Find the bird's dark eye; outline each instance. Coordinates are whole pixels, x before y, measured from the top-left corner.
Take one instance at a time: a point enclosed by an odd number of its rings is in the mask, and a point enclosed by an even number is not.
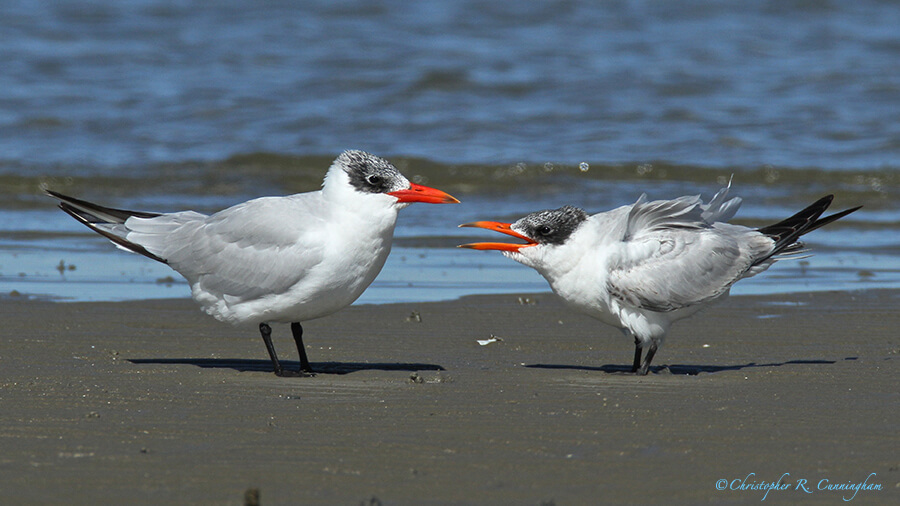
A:
[[[374,175],[371,175],[367,176],[366,180],[369,184],[373,186],[377,186],[381,184],[383,180],[381,176],[372,174]]]
[[[553,231],[552,227],[551,227],[547,225],[542,225],[538,227],[536,231],[538,235],[545,236],[550,235]]]

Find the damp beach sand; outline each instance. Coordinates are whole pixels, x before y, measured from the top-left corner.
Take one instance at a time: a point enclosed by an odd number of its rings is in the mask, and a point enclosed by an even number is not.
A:
[[[856,501],[894,505],[900,495],[900,440],[897,436],[900,294],[896,289],[736,297],[674,327],[649,376],[627,375],[633,348],[618,332],[568,310],[550,294],[473,296],[450,302],[356,306],[305,325],[309,357],[320,373],[312,378],[275,378],[255,329],[226,326],[202,315],[188,299],[109,303],[54,303],[8,297],[0,305],[4,324],[0,336],[0,502],[12,504],[241,504],[248,489],[257,490],[261,504],[442,504],[757,503],[766,495],[759,482],[788,484],[787,490],[769,490],[767,500],[796,503],[840,503],[854,492],[818,489],[819,484],[875,483],[882,490],[859,490]],[[288,327],[275,326],[277,349],[296,366]]]

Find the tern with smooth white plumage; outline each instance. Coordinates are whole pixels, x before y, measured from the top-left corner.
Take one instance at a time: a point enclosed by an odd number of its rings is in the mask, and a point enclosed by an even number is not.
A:
[[[619,329],[636,343],[632,371],[645,376],[672,323],[687,317],[727,295],[734,282],[763,272],[780,259],[799,258],[806,252],[798,237],[856,211],[858,207],[820,218],[834,198],[830,194],[783,221],[758,229],[727,223],[737,212],[741,198],[728,198],[730,183],[705,204],[695,195],[670,200],[648,201],[644,194],[635,203],[590,216],[582,209],[570,206],[532,213],[513,223],[482,221],[459,225],[493,230],[523,240],[524,244],[485,242],[460,245],[465,248],[500,251],[506,256],[538,271],[549,283],[553,291],[574,308]],[[646,359],[640,362],[644,347],[647,351]]]
[[[411,203],[459,203],[457,199],[442,191],[409,182],[389,161],[362,151],[353,150],[342,153],[329,168],[321,190],[286,196],[257,198],[209,215],[188,211],[163,214],[107,208],[46,189],[46,193],[60,201],[59,207],[81,223],[113,242],[116,246],[166,264],[188,279],[193,297],[207,313],[221,321],[237,324],[257,324],[277,376],[300,376],[312,373],[302,338],[302,322],[329,315],[353,303],[379,274],[390,252],[398,211]],[[299,371],[286,370],[279,361],[271,339],[271,322],[290,323],[301,362]]]

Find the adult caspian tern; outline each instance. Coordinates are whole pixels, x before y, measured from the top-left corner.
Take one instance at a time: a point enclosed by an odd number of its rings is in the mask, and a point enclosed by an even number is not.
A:
[[[353,303],[379,274],[390,251],[398,211],[413,202],[458,203],[457,199],[442,191],[409,182],[390,162],[365,152],[353,150],[340,154],[328,170],[321,190],[287,196],[256,198],[208,216],[194,211],[159,214],[108,208],[47,190],[47,194],[59,200],[59,208],[121,248],[167,264],[189,281],[194,299],[214,318],[234,324],[257,323],[277,376],[301,376],[312,372],[302,340],[302,322],[331,314]],[[276,355],[268,322],[290,323],[301,362],[300,372],[284,370]]]
[[[735,282],[762,272],[781,259],[805,254],[800,236],[854,212],[859,206],[819,219],[833,200],[833,195],[824,197],[793,216],[775,224],[757,229],[726,223],[734,216],[741,202],[740,198],[727,199],[730,183],[704,205],[698,195],[648,202],[644,194],[633,204],[590,216],[584,210],[569,206],[532,213],[511,224],[488,221],[468,223],[459,226],[490,229],[524,240],[524,244],[494,243],[486,242],[460,245],[465,248],[501,251],[506,256],[535,269],[548,281],[553,291],[573,307],[603,322],[619,328],[636,343],[632,371],[645,376],[656,352],[673,322],[687,317],[726,295]],[[641,363],[642,348],[648,348],[645,360]]]

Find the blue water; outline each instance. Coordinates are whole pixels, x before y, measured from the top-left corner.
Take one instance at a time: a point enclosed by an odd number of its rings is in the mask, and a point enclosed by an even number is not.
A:
[[[447,162],[491,163],[526,160],[563,162],[660,160],[705,166],[774,166],[866,169],[897,166],[900,148],[900,5],[891,1],[647,1],[449,2],[442,0],[367,2],[218,1],[214,2],[6,0],[0,7],[0,158],[27,164],[130,166],[189,160],[216,160],[238,153],[262,151],[301,154],[332,154],[352,146],[387,155],[417,156]]]
[[[38,192],[42,184],[114,206],[164,211],[192,208],[210,212],[255,196],[317,189],[329,159],[346,148],[364,149],[393,159],[407,175],[447,190],[464,201],[462,206],[414,206],[403,213],[396,233],[401,238],[384,271],[362,302],[447,299],[470,293],[547,290],[537,274],[502,257],[452,248],[476,232],[455,229],[455,224],[480,218],[511,219],[539,208],[576,204],[594,212],[632,202],[645,190],[653,199],[711,192],[734,173],[736,193],[746,198],[739,219],[756,226],[781,219],[825,193],[837,193],[836,207],[866,206],[845,221],[808,236],[817,256],[800,263],[784,264],[736,286],[738,294],[897,286],[900,279],[900,182],[900,3],[885,0],[831,1],[646,1],[448,2],[234,1],[91,0],[67,1],[8,0],[0,3],[0,209],[0,292],[76,300],[187,296],[187,287],[165,266],[119,252],[54,209]]]

